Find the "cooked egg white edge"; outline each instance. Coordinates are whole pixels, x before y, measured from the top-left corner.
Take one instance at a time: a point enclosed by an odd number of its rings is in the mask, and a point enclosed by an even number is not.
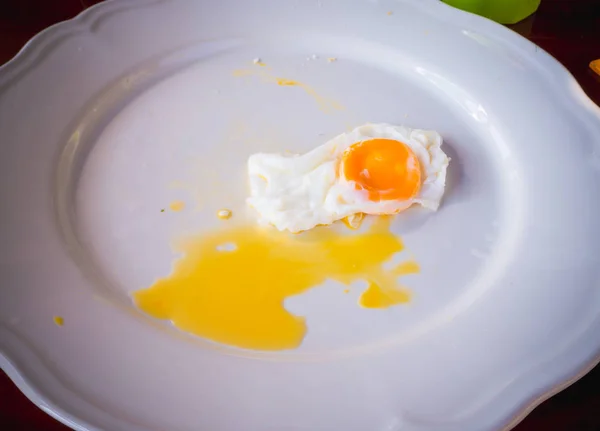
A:
[[[436,132],[380,123],[363,125],[348,133],[343,133],[303,155],[257,153],[248,159],[248,170],[250,185],[250,196],[247,203],[258,211],[260,224],[271,224],[280,230],[301,231],[310,229],[320,224],[329,224],[335,221],[360,212],[371,214],[392,214],[403,210],[416,203],[434,211],[438,208],[445,189],[445,180],[449,159],[441,149],[443,138]],[[413,152],[420,162],[422,173],[422,185],[416,197],[405,201],[390,201],[370,202],[366,191],[356,190],[352,181],[347,181],[340,173],[343,152],[355,143],[376,138],[392,139],[405,143]]]

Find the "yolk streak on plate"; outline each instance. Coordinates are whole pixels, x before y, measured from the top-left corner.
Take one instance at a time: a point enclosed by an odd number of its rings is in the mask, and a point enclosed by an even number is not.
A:
[[[304,83],[290,79],[278,77],[265,70],[249,69],[242,69],[233,71],[233,77],[255,76],[260,77],[263,81],[278,84],[276,85],[287,87],[297,87],[301,89],[315,100],[322,111],[326,113],[330,113],[337,110],[344,110],[343,106],[337,102],[322,96],[310,86]]]
[[[360,299],[360,305],[370,308],[383,308],[410,301],[410,293],[397,285],[398,276],[418,272],[418,265],[411,261],[405,262],[386,270],[381,266],[404,248],[400,239],[389,231],[389,217],[380,217],[365,233],[339,233],[330,227],[321,227],[296,235],[279,232],[272,228],[240,227],[186,240],[176,247],[185,254],[176,262],[172,274],[148,288],[133,293],[133,299],[139,308],[155,318],[170,320],[180,329],[214,341],[243,348],[262,350],[279,350],[295,348],[300,345],[306,333],[305,319],[286,310],[283,303],[289,297],[300,294],[331,279],[346,284],[359,280],[366,280],[370,284]]]

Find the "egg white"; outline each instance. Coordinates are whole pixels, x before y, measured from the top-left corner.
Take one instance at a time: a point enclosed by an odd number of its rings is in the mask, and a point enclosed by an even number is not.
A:
[[[259,213],[259,222],[274,225],[277,229],[298,232],[310,229],[318,225],[328,225],[335,221],[361,213],[370,214],[395,214],[417,203],[431,210],[437,210],[445,190],[445,179],[449,159],[442,149],[442,137],[436,132],[380,123],[360,126],[348,133],[341,134],[322,145],[303,155],[289,155],[260,153],[250,156],[248,163],[250,195],[246,202]],[[346,180],[341,172],[341,164],[344,151],[353,144],[376,138],[393,139],[406,144],[419,160],[421,169],[421,188],[415,197],[408,200],[370,201],[366,190],[356,190],[354,182]]]

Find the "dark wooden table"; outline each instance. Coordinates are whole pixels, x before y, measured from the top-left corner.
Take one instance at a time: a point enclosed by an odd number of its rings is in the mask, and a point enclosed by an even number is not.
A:
[[[542,5],[535,15],[512,27],[516,31],[541,46],[565,65],[577,79],[589,96],[600,106],[600,77],[590,70],[588,66],[593,59],[600,59],[600,0],[542,0]],[[586,376],[566,390],[545,402],[532,412],[515,430],[520,431],[600,431],[600,365]],[[101,0],[0,0],[0,65],[8,60],[35,34],[49,25],[69,18]],[[69,429],[48,416],[31,403],[12,383],[5,374],[0,373],[0,429],[8,431],[28,430],[37,431],[66,431]]]

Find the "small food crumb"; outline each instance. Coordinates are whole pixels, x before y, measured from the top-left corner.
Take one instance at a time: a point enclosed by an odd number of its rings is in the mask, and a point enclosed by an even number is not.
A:
[[[62,327],[64,324],[64,318],[60,316],[54,316],[53,319],[54,322],[57,326]]]
[[[163,208],[159,211],[162,213],[166,212],[165,211],[165,209]]]
[[[174,201],[169,204],[169,208],[173,211],[177,212],[183,210],[185,206],[185,203],[182,201]]]
[[[228,209],[222,209],[217,212],[217,217],[222,220],[226,220],[232,217],[232,211]]]
[[[354,230],[358,229],[361,225],[365,215],[364,213],[356,213],[356,214],[343,218],[342,221],[349,229],[353,229]]]
[[[333,62],[337,61],[337,58],[335,57],[330,57],[326,60],[329,62]]]
[[[263,66],[265,66],[265,64],[261,59],[257,57],[258,58],[253,59],[253,63],[256,65]]]
[[[388,11],[387,14],[389,16],[393,15],[393,11]]]
[[[343,292],[343,293],[347,294],[351,291],[349,289],[345,289]]]
[[[599,59],[592,61],[589,66],[596,74],[600,75],[600,59]]]

